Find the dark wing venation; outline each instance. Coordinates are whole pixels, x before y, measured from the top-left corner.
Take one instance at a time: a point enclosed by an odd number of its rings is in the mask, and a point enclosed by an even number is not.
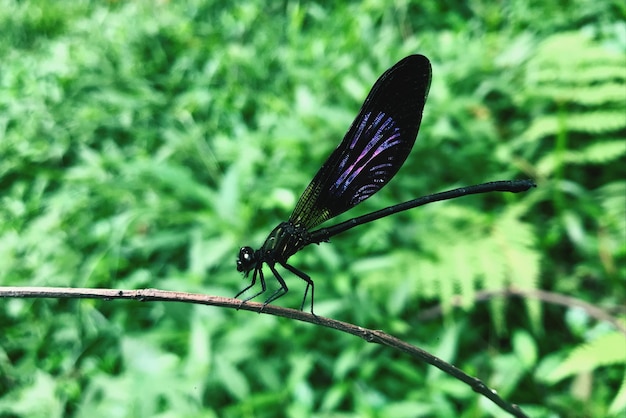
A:
[[[368,198],[386,185],[404,163],[414,144],[420,123],[431,80],[431,67],[427,58],[421,55],[413,55],[403,59],[383,74],[374,85],[356,118],[342,141],[322,166],[300,198],[289,220],[295,224],[301,225],[308,229],[342,213]]]
[[[395,169],[392,157],[395,153],[392,148],[402,146],[399,129],[391,118],[382,113],[372,115],[368,113],[364,116],[358,129],[346,152],[342,153],[342,158],[333,171],[339,175],[329,189],[329,195],[342,204],[347,200],[347,206],[352,207],[369,197],[383,186],[393,174],[389,174]]]

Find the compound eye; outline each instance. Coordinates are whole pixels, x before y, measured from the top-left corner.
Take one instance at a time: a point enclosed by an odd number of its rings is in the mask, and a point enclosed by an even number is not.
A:
[[[255,263],[254,250],[250,247],[241,247],[239,253],[237,264],[237,271],[242,272],[247,272],[251,270]]]

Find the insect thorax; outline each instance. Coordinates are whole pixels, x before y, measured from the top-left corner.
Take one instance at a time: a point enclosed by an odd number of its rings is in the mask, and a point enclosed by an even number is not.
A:
[[[270,258],[277,262],[285,262],[291,256],[310,243],[310,233],[302,226],[296,225],[289,221],[286,221],[279,224],[270,234],[263,245],[261,249],[262,256],[266,259]]]

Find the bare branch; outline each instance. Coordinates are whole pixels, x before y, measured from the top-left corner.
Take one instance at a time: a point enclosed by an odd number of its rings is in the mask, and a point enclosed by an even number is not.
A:
[[[361,338],[368,342],[384,345],[403,352],[417,359],[432,365],[468,385],[476,392],[488,398],[501,408],[516,417],[527,417],[517,405],[506,402],[493,390],[489,388],[480,380],[466,374],[461,370],[428,352],[381,331],[363,328],[352,324],[323,317],[297,310],[253,302],[243,303],[238,299],[181,292],[166,291],[154,289],[124,290],[85,288],[25,287],[0,287],[0,298],[84,298],[110,300],[117,299],[127,299],[143,301],[181,302],[224,307],[257,312],[293,319],[338,330]]]
[[[597,320],[607,322],[611,324],[620,332],[626,335],[626,327],[616,318],[607,312],[585,301],[565,295],[538,289],[525,290],[523,289],[509,288],[501,290],[484,290],[477,292],[474,298],[474,302],[482,302],[501,297],[509,298],[514,297],[537,299],[550,304],[560,305],[571,308],[575,307],[584,310],[591,317]],[[443,307],[439,305],[422,311],[417,319],[421,320],[428,320],[440,316],[443,312]],[[452,298],[452,305],[459,307],[467,302],[459,296]]]

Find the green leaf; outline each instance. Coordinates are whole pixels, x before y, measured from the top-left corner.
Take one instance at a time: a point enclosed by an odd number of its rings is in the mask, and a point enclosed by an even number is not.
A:
[[[545,377],[547,382],[555,383],[565,378],[576,374],[593,371],[601,367],[617,364],[626,365],[626,339],[622,333],[618,332],[613,332],[601,336],[594,340],[578,347],[569,354],[565,361]]]

